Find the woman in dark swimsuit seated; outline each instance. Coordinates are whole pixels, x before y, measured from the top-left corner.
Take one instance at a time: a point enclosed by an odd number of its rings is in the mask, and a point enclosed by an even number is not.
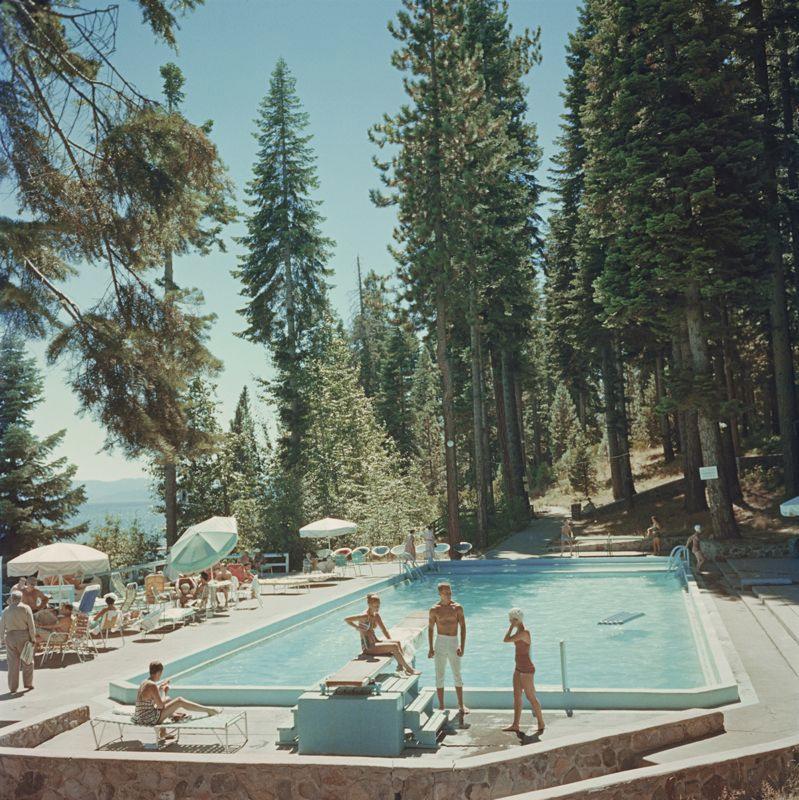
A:
[[[131,718],[131,722],[147,727],[157,725],[171,719],[176,722],[186,717],[185,711],[197,711],[212,716],[220,712],[216,709],[188,701],[181,697],[168,699],[169,680],[158,683],[163,672],[163,665],[157,661],[152,661],[149,666],[149,678],[142,682],[137,692],[135,710]],[[165,729],[161,728],[159,732],[159,741],[175,737],[167,734]]]
[[[520,725],[523,704],[523,692],[526,696],[536,717],[538,725],[537,735],[544,733],[545,725],[541,707],[535,692],[534,679],[535,668],[530,658],[531,637],[530,633],[523,624],[523,613],[519,608],[510,609],[509,616],[510,625],[503,639],[504,643],[513,643],[515,647],[515,668],[513,678],[514,700],[514,717],[511,725],[502,730],[521,734]]]
[[[408,675],[421,674],[408,663],[403,654],[401,643],[390,639],[390,635],[379,614],[380,598],[375,594],[368,594],[367,599],[367,609],[365,614],[346,617],[345,622],[359,631],[363,653],[369,655],[386,655],[393,656],[401,667]],[[379,627],[386,639],[382,640],[377,639],[376,631]]]

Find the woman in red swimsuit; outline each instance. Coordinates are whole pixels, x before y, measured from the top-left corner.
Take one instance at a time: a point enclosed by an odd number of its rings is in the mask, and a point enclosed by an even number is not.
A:
[[[519,608],[510,609],[509,616],[510,625],[503,639],[504,643],[513,643],[515,647],[515,668],[513,678],[514,700],[514,716],[512,724],[502,730],[509,732],[521,733],[520,724],[523,705],[523,693],[525,694],[537,719],[538,726],[537,735],[544,733],[545,725],[541,707],[535,692],[534,679],[535,668],[530,658],[531,637],[530,633],[523,624],[523,613]]]

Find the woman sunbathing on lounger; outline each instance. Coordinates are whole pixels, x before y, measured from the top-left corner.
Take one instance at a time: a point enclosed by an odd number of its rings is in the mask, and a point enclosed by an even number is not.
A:
[[[420,674],[420,671],[414,669],[407,661],[404,656],[401,643],[395,640],[391,640],[389,632],[385,626],[379,613],[380,599],[377,594],[367,594],[367,609],[365,614],[346,617],[345,622],[359,631],[361,640],[362,652],[367,655],[389,655],[396,659],[400,668],[410,675]],[[378,639],[375,631],[379,628],[387,639],[382,640]]]
[[[132,723],[144,726],[155,726],[168,720],[177,721],[186,717],[185,711],[194,711],[203,712],[210,716],[218,714],[219,710],[189,701],[181,697],[168,699],[169,680],[158,683],[163,672],[163,665],[157,661],[152,661],[149,666],[149,678],[142,682],[137,692],[135,710],[131,718]],[[176,737],[167,734],[166,729],[161,727],[158,734],[159,740],[164,740]]]

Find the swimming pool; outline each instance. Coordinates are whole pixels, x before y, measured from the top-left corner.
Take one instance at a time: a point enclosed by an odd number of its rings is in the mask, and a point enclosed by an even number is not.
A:
[[[523,562],[484,561],[446,564],[442,572],[411,583],[387,580],[380,590],[382,616],[389,629],[412,612],[427,608],[437,600],[436,584],[440,578],[452,583],[454,599],[464,605],[467,621],[467,644],[462,666],[464,683],[473,705],[496,708],[495,688],[509,685],[513,670],[513,646],[502,643],[509,607],[522,607],[532,634],[537,686],[546,694],[548,686],[555,692],[562,688],[560,640],[564,640],[570,693],[588,698],[604,694],[592,707],[696,707],[706,701],[712,705],[738,698],[729,691],[735,685],[704,612],[702,599],[692,581],[685,582],[654,559],[587,559],[582,563],[537,559]],[[248,686],[247,702],[258,702],[254,689],[297,689],[283,693],[291,701],[301,690],[314,685],[359,652],[358,635],[342,621],[346,615],[362,612],[365,592],[362,588],[351,600],[268,627],[229,648],[213,648],[177,663],[170,679],[183,695],[224,697],[224,703]],[[433,686],[433,669],[423,644],[416,655],[416,667],[422,670],[421,686]],[[643,616],[620,626],[599,625],[599,620],[621,611],[643,612]],[[257,695],[272,698],[263,704],[277,704],[274,691]],[[624,693],[637,692],[637,701]]]

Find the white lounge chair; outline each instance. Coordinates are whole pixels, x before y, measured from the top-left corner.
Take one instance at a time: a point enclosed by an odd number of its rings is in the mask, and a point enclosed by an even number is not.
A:
[[[122,739],[124,727],[149,728],[158,738],[158,729],[165,727],[176,733],[176,739],[168,741],[172,744],[179,744],[181,732],[197,734],[208,733],[215,735],[218,743],[229,753],[234,749],[240,749],[248,741],[247,717],[244,711],[225,712],[211,716],[200,716],[192,715],[183,721],[161,723],[151,726],[145,726],[132,721],[132,711],[110,710],[94,717],[90,721],[93,735],[97,749]],[[103,742],[105,731],[109,726],[119,732],[116,737]],[[236,741],[231,744],[231,735],[236,736]]]
[[[164,624],[162,618],[164,607],[158,606],[139,617],[135,624],[135,629],[146,637],[160,630],[160,639],[163,639],[163,632]]]

